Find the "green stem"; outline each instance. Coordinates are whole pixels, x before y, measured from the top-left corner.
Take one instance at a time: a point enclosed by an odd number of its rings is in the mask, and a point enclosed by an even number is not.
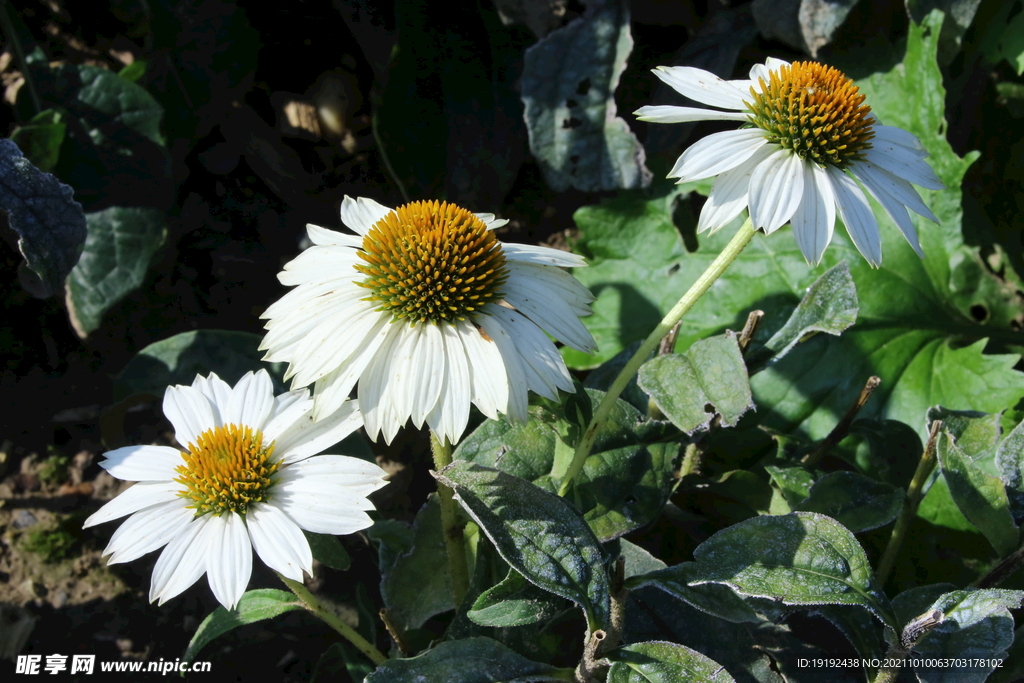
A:
[[[664,337],[722,274],[750,241],[756,231],[748,218],[725,248],[669,312],[643,343],[617,376],[596,410],[576,449],[571,463],[559,490],[559,495],[565,496],[573,481],[581,470],[595,443],[597,432],[607,419],[616,401],[629,382]]]
[[[469,589],[469,577],[466,558],[463,526],[459,523],[457,514],[458,508],[457,504],[453,499],[452,489],[438,481],[438,491],[440,506],[442,529],[445,541],[452,584],[453,595],[456,611],[462,604]],[[431,432],[431,445],[435,467],[438,472],[452,463],[452,446],[445,437],[443,441]]]
[[[287,585],[289,589],[299,597],[308,609],[337,631],[344,638],[378,666],[389,659],[371,643],[364,638],[353,628],[340,619],[337,615],[325,608],[321,602],[301,583],[278,574],[279,578]]]
[[[885,585],[899,550],[913,520],[917,514],[918,507],[923,497],[922,491],[936,464],[936,444],[938,435],[943,423],[937,420],[932,423],[929,438],[916,470],[908,487],[902,508],[886,548],[879,562],[876,574],[879,585]]]

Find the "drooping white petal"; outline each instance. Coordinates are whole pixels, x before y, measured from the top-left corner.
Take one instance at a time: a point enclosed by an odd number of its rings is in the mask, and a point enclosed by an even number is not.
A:
[[[210,539],[208,550],[211,554],[207,562],[208,580],[213,593],[220,603],[229,610],[233,609],[244,592],[251,576],[252,562],[252,549],[245,523],[240,515],[233,512],[228,512],[212,519],[207,526],[206,533]]]
[[[242,376],[232,390],[227,406],[220,406],[221,413],[226,424],[244,425],[256,430],[262,430],[274,407],[273,385],[267,371],[262,369],[255,373],[249,372]]]
[[[749,99],[749,93],[741,90],[730,83],[707,71],[693,67],[659,67],[653,71],[654,75],[681,94],[704,104],[725,109],[745,111],[744,99]]]
[[[643,106],[634,113],[638,120],[657,123],[684,123],[709,120],[720,120],[746,122],[750,114],[739,112],[725,112],[707,109],[666,105],[658,105],[656,106]]]
[[[763,228],[766,234],[770,234],[789,221],[799,206],[804,192],[804,181],[803,167],[805,163],[799,156],[788,150],[780,149],[771,155],[755,168],[751,176],[748,192],[749,196],[750,217],[755,228]]]
[[[873,146],[882,145],[901,147],[901,152],[914,154],[920,158],[926,158],[929,154],[917,137],[907,131],[897,127],[878,125],[873,125],[872,129],[875,135],[871,141]]]
[[[129,515],[148,507],[172,501],[180,500],[178,494],[184,487],[176,482],[168,480],[164,481],[139,481],[108,502],[95,513],[85,520],[82,526],[86,528]]]
[[[465,349],[470,371],[470,380],[472,391],[472,401],[484,415],[491,419],[498,419],[498,412],[504,412],[508,403],[508,378],[501,354],[495,343],[484,338],[480,330],[470,321],[459,321],[456,325],[456,329]]]
[[[372,521],[363,510],[374,509],[366,496],[385,485],[383,470],[371,463],[350,457],[325,455],[301,461],[283,469],[274,492],[274,504],[305,530],[336,535],[352,533],[370,526]]]
[[[677,178],[682,182],[688,182],[710,177],[729,170],[745,162],[761,147],[768,144],[763,132],[756,128],[726,131],[713,134],[703,138],[689,148],[681,155],[668,175],[669,178]]]
[[[940,190],[945,187],[937,177],[929,164],[923,159],[901,148],[894,146],[887,146],[880,143],[865,151],[863,158],[899,178],[928,189]]]
[[[327,246],[323,247],[315,246],[304,251],[291,261],[286,264],[277,279],[286,286],[293,286],[317,282],[334,277],[345,268],[353,268],[362,261],[358,256],[358,251],[347,247],[335,246]]]
[[[500,353],[508,378],[508,406],[502,411],[507,415],[509,420],[524,423],[527,418],[527,379],[521,364],[520,358],[513,341],[496,317],[492,315],[480,315],[476,321],[493,341]],[[484,311],[488,312],[496,304],[486,304]]]
[[[163,411],[165,415],[175,429],[175,437],[179,444],[186,447],[191,443],[196,443],[198,436],[205,431],[217,425],[216,419],[209,401],[202,392],[191,387],[178,385],[167,387],[163,402]]]
[[[487,309],[489,314],[497,318],[513,340],[514,346],[518,351],[529,389],[540,395],[553,400],[558,400],[558,388],[571,393],[574,389],[574,384],[557,349],[544,333],[529,319],[517,312],[498,306],[492,306]]]
[[[376,308],[373,302],[360,300],[364,292],[355,291],[355,287],[347,287],[319,300],[307,302],[287,314],[268,322],[265,327],[269,330],[261,346],[261,350],[269,350],[268,355],[277,355],[287,348],[290,355],[285,357],[308,358],[310,353],[321,351],[325,357],[333,352],[333,348],[321,349],[323,345],[336,341],[338,326],[340,321],[368,314]]]
[[[389,443],[398,430],[405,423],[396,424],[397,420],[393,419],[390,413],[391,406],[382,400],[387,389],[391,376],[392,361],[401,343],[408,339],[408,323],[397,321],[390,325],[387,335],[359,379],[358,401],[364,420],[364,424],[367,435],[374,441],[383,429],[385,442]]]
[[[99,464],[114,477],[127,481],[148,482],[168,481],[178,476],[174,470],[184,462],[180,450],[164,446],[140,445],[119,448],[105,453],[105,460]]]
[[[800,205],[791,220],[795,239],[805,258],[810,265],[817,265],[832,238],[836,212],[834,195],[826,171],[814,163],[807,163],[803,165],[804,181],[804,192]]]
[[[286,463],[296,462],[317,454],[342,440],[362,425],[362,417],[356,401],[347,401],[338,409],[320,421],[313,421],[312,410],[313,401],[309,401],[308,407],[300,418],[288,424],[282,432],[277,432],[278,425],[272,423],[264,433],[265,444],[268,440],[275,442],[274,456]]]
[[[370,334],[366,336],[363,346],[336,368],[316,382],[314,388],[314,420],[319,421],[339,409],[348,398],[350,392],[374,356],[379,350],[390,329],[390,318],[382,314],[377,320]]]
[[[866,198],[854,180],[848,176],[841,170],[832,166],[825,167],[835,195],[840,215],[856,247],[871,265],[878,267],[881,262],[881,240],[878,226]]]
[[[203,533],[212,515],[205,515],[194,519],[170,541],[161,553],[154,567],[149,595],[150,602],[157,601],[161,604],[181,593],[195,583],[206,571],[208,536]]]
[[[197,374],[193,381],[192,387],[200,391],[207,398],[211,405],[213,412],[216,425],[223,425],[220,407],[226,406],[231,393],[231,387],[214,373],[211,372],[209,376],[205,377]]]
[[[457,328],[447,324],[438,325],[442,338],[445,357],[445,371],[442,376],[444,384],[440,389],[439,398],[425,419],[433,432],[441,439],[447,438],[451,443],[457,443],[465,430],[468,423],[471,397],[471,384],[469,363],[466,352]]]
[[[872,182],[900,203],[924,217],[938,224],[938,219],[924,203],[910,183],[869,162],[862,162],[857,164],[852,164],[850,170],[863,182],[865,177],[871,177]]]
[[[184,530],[194,517],[194,510],[186,507],[187,501],[179,498],[174,500],[153,505],[137,512],[122,523],[114,533],[102,554],[109,555],[108,564],[122,563],[132,561],[148,553],[163,547]]]
[[[522,279],[533,283],[538,287],[544,288],[550,292],[550,296],[556,296],[560,298],[579,316],[589,315],[591,311],[589,305],[594,299],[592,293],[575,278],[567,272],[561,269],[516,261],[509,261],[505,263],[510,275],[509,281]]]
[[[285,376],[286,380],[294,377],[293,386],[305,386],[323,377],[341,365],[355,354],[375,337],[382,318],[386,315],[376,310],[372,302],[353,301],[338,312],[317,314],[322,322],[305,336],[291,352],[293,365]]]
[[[698,222],[697,232],[701,233],[708,229],[712,234],[729,223],[748,206],[748,192],[751,175],[756,167],[775,151],[772,145],[763,145],[751,157],[739,165],[720,174],[716,179],[701,212]]]
[[[583,257],[573,253],[542,246],[521,244],[506,243],[501,245],[507,259],[511,260],[548,266],[571,267],[583,267],[587,265]]]
[[[882,206],[915,251],[923,259],[924,255],[919,242],[917,234],[905,205],[893,197],[887,190],[894,183],[886,182],[890,179],[879,169],[867,163],[863,163],[850,166],[850,172],[862,182],[867,190]]]
[[[246,515],[247,527],[254,551],[267,566],[288,578],[298,582],[303,582],[303,571],[312,576],[312,553],[309,545],[298,525],[280,509],[272,505],[257,503],[248,509]]]
[[[311,242],[317,246],[342,246],[359,248],[362,244],[362,237],[350,235],[311,224],[306,224],[307,233]]]
[[[346,195],[343,200],[340,210],[341,220],[348,227],[361,236],[365,236],[377,222],[393,211],[371,199],[361,197],[354,200]]]
[[[509,283],[505,295],[505,301],[519,311],[527,316],[542,329],[571,347],[581,351],[590,353],[596,350],[596,343],[589,331],[567,303],[558,296],[552,296],[552,292],[540,283],[523,278],[516,274],[510,274]]]

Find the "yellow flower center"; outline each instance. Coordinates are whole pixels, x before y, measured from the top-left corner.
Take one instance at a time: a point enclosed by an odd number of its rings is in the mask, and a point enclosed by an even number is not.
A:
[[[364,238],[359,256],[366,263],[354,266],[367,278],[359,285],[373,291],[367,300],[379,302],[380,310],[390,312],[394,320],[405,319],[411,322],[453,322],[464,320],[487,303],[501,298],[501,287],[509,277],[501,244],[480,218],[466,210],[447,202],[419,201],[401,206],[377,222]]]
[[[279,469],[280,461],[271,461],[274,443],[264,447],[262,433],[249,427],[232,424],[210,429],[199,435],[196,444],[188,444],[188,453],[182,453],[185,463],[175,470],[180,476],[174,480],[184,485],[186,489],[178,495],[193,501],[188,507],[195,509],[198,516],[208,513],[219,515],[229,511],[244,514],[250,504],[267,500],[269,491],[274,483],[273,474]]]
[[[791,150],[804,159],[811,159],[819,163],[843,167],[851,162],[863,160],[865,151],[872,146],[870,141],[874,136],[869,106],[863,104],[865,97],[847,76],[833,67],[811,62],[797,62],[771,72],[768,83],[759,78],[760,91],[750,88],[754,101],[746,103],[752,113],[751,123],[765,131],[769,141]]]

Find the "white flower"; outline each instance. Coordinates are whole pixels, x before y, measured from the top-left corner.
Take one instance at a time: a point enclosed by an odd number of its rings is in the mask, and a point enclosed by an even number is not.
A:
[[[858,181],[879,202],[917,253],[924,257],[907,209],[938,223],[910,183],[933,190],[944,188],[924,158],[929,156],[916,137],[905,130],[880,124],[851,80],[834,68],[811,62],[790,63],[772,58],[751,68],[749,80],[725,81],[708,72],[693,67],[660,67],[653,72],[663,81],[688,98],[729,111],[673,106],[645,106],[635,112],[641,120],[664,123],[716,120],[744,122],[751,126],[709,135],[685,150],[668,176],[686,182],[717,176],[701,214],[697,231],[721,229],[747,207],[754,226],[769,234],[790,221],[800,249],[809,263],[817,264],[831,239],[837,209],[855,245],[871,265],[880,266],[882,256],[879,227]]]
[[[268,566],[288,578],[302,582],[302,572],[312,573],[312,553],[302,530],[337,535],[353,533],[373,524],[365,511],[374,509],[366,496],[385,485],[385,472],[374,464],[348,455],[315,455],[360,427],[360,416],[351,401],[326,421],[312,421],[313,402],[305,389],[274,396],[270,376],[263,370],[243,376],[233,388],[212,373],[207,379],[197,376],[192,385],[167,387],[162,410],[173,426],[178,444],[186,444],[187,453],[171,447],[146,445],[126,447],[107,452],[101,466],[116,478],[137,482],[86,520],[84,528],[131,515],[114,534],[104,552],[111,564],[130,561],[165,546],[152,575],[150,599],[164,603],[192,585],[206,572],[214,596],[228,609],[235,607],[250,579],[253,549]]]
[[[437,436],[455,443],[466,429],[471,402],[493,420],[501,412],[516,420],[525,421],[528,389],[555,400],[558,389],[573,391],[573,382],[556,347],[544,332],[581,351],[592,351],[596,343],[579,318],[590,313],[591,293],[561,267],[581,267],[586,261],[573,254],[545,247],[500,243],[491,230],[504,224],[491,214],[473,214],[450,203],[414,202],[392,210],[370,199],[344,197],[340,219],[358,234],[353,236],[310,225],[307,232],[314,245],[287,264],[278,279],[285,285],[298,285],[263,314],[268,332],[261,346],[267,361],[291,363],[286,375],[295,387],[314,384],[314,419],[326,418],[340,407],[358,381],[358,401],[368,435],[375,439],[380,432],[388,443],[409,418],[419,428],[425,421]]]

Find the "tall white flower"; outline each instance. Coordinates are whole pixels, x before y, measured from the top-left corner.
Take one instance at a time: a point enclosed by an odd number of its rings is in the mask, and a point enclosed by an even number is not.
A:
[[[749,80],[725,81],[708,72],[693,67],[658,67],[653,73],[684,96],[726,111],[676,106],[645,106],[635,112],[641,120],[664,123],[716,120],[744,122],[750,126],[707,136],[688,148],[677,161],[669,176],[685,182],[717,176],[699,219],[698,231],[721,229],[747,207],[754,226],[769,234],[790,221],[799,247],[809,263],[817,264],[831,239],[837,210],[860,253],[875,267],[882,261],[879,227],[860,184],[880,203],[916,252],[924,257],[907,208],[938,223],[910,183],[934,190],[944,187],[925,160],[928,154],[914,135],[897,127],[880,125],[851,80],[835,68],[811,62],[790,63],[772,58],[751,68]]]
[[[474,214],[452,204],[433,201],[413,202],[392,210],[370,199],[344,197],[340,219],[357,234],[353,236],[310,225],[307,232],[314,245],[286,265],[278,280],[295,288],[263,313],[268,331],[261,347],[268,362],[288,362],[293,388],[314,383],[314,419],[324,419],[340,408],[358,381],[358,401],[368,435],[375,439],[380,432],[388,443],[409,418],[419,428],[425,421],[438,437],[456,442],[466,428],[471,402],[493,420],[500,412],[521,421],[526,419],[528,389],[555,400],[558,389],[573,391],[573,382],[549,334],[577,350],[594,351],[594,339],[578,318],[590,314],[591,293],[562,268],[587,265],[580,256],[546,247],[500,243],[491,230],[504,224],[491,214]]]
[[[371,462],[342,455],[315,455],[357,429],[362,422],[353,402],[346,403],[327,420],[312,421],[313,402],[306,389],[275,396],[269,375],[263,370],[243,376],[233,388],[212,373],[208,378],[196,377],[192,385],[168,387],[163,402],[164,413],[175,429],[176,440],[188,450],[149,445],[125,447],[108,452],[101,466],[116,478],[137,482],[86,520],[84,528],[131,515],[114,534],[104,552],[111,564],[129,561],[164,547],[153,571],[149,600],[164,603],[192,585],[205,573],[215,597],[229,610],[237,604],[250,579],[253,549],[268,566],[296,582],[312,572],[312,553],[302,530],[337,535],[353,533],[373,524],[365,511],[374,509],[366,496],[385,485],[385,472]]]

